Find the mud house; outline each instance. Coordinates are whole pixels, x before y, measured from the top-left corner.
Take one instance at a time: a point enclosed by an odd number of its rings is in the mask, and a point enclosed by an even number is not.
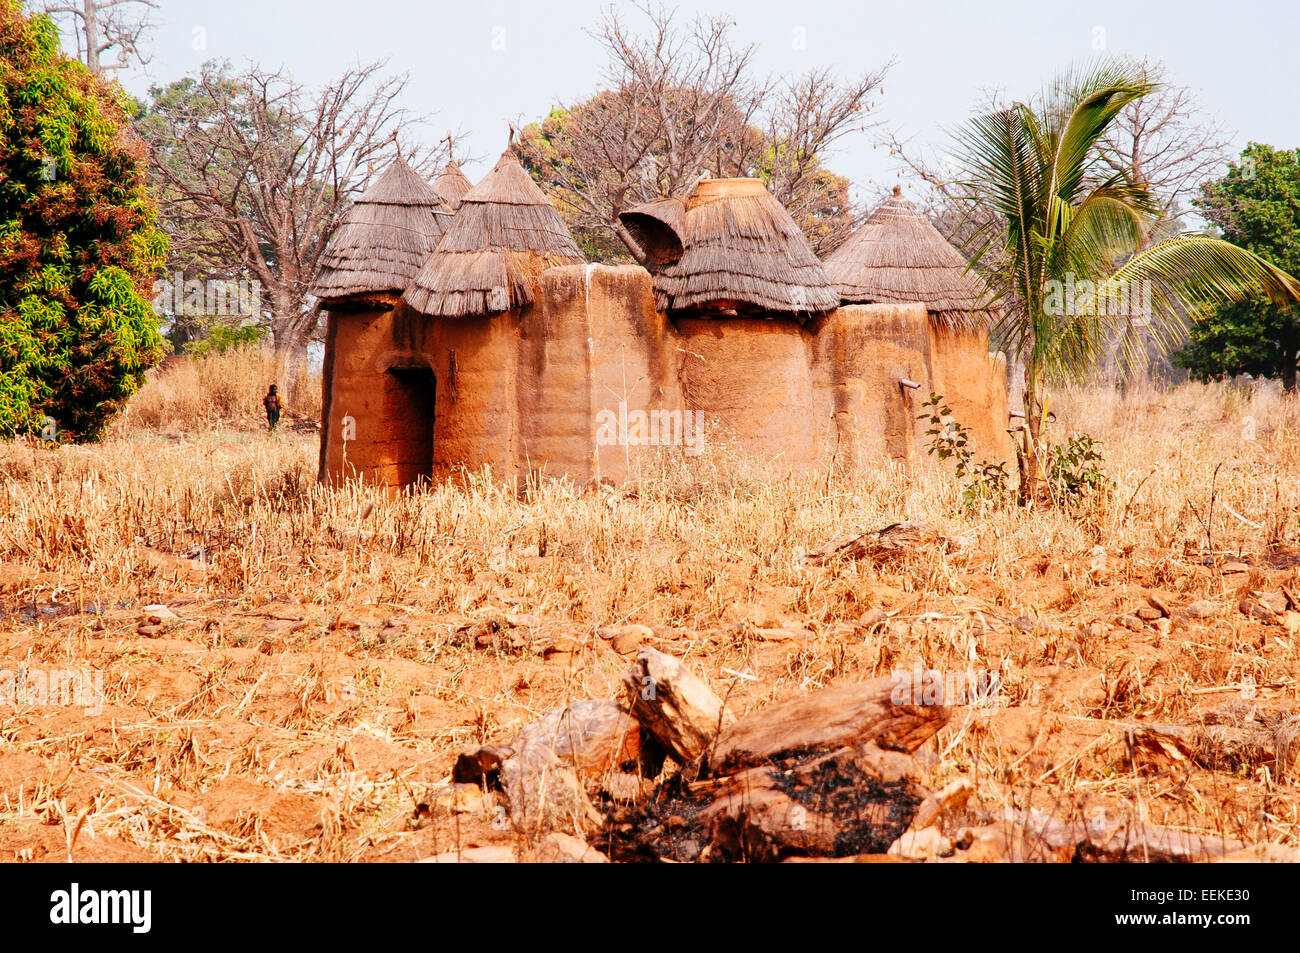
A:
[[[990,291],[959,252],[895,187],[891,198],[880,205],[855,233],[827,259],[825,267],[844,304],[840,311],[854,313],[882,347],[902,361],[909,352],[918,351],[925,359],[912,358],[908,366],[919,366],[924,389],[944,395],[955,419],[970,429],[976,452],[992,460],[1007,459],[1012,450],[1007,435],[1006,359],[1001,353],[989,355],[988,330],[997,315],[989,306]],[[913,308],[888,319],[888,326],[870,326],[873,320],[857,306],[908,305],[923,301],[926,318],[922,322]],[[893,442],[898,449],[915,446],[910,434],[898,433]],[[897,396],[889,390],[887,401]]]
[[[629,209],[620,220],[644,267],[587,264],[558,214],[510,151],[472,188],[452,169],[430,186],[403,164],[390,169],[356,206],[334,241],[314,288],[328,315],[320,476],[329,483],[355,477],[392,487],[482,467],[508,482],[534,472],[584,481],[601,476],[621,480],[671,453],[694,457],[718,448],[749,457],[777,475],[909,460],[919,451],[918,405],[933,388],[947,395],[987,457],[1007,454],[1005,373],[999,358],[990,358],[981,290],[956,251],[899,197],[887,203],[823,267],[788,214],[757,179],[701,180],[691,195]]]

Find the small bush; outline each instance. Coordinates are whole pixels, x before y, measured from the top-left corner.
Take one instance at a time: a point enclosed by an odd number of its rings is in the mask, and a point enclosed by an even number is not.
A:
[[[986,504],[996,507],[1006,506],[1011,500],[1008,474],[1003,463],[986,461],[974,462],[974,453],[970,448],[969,429],[951,417],[951,408],[944,404],[942,396],[931,392],[930,398],[921,405],[927,410],[916,419],[928,422],[930,426],[925,432],[931,439],[927,452],[941,460],[953,459],[955,463],[955,475],[960,481],[972,476],[962,487],[962,499],[967,508]]]
[[[1101,443],[1085,432],[1070,437],[1066,443],[1053,445],[1049,454],[1050,465],[1048,475],[1059,505],[1074,506],[1093,498],[1106,498],[1116,485],[1108,477],[1104,468],[1104,459],[1100,449]]]
[[[215,353],[224,354],[232,349],[253,346],[259,346],[265,343],[270,331],[265,326],[253,324],[251,325],[214,325],[206,336],[198,340],[188,342],[184,346],[184,353],[197,357]]]

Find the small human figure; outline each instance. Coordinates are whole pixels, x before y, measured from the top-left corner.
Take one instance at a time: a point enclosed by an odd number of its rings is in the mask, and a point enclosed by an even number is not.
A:
[[[262,400],[266,411],[269,427],[269,431],[274,431],[279,421],[284,404],[282,399],[277,392],[277,384],[271,384],[266,395]]]

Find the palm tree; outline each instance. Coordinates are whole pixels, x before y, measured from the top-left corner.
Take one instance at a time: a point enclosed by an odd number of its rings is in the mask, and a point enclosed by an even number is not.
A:
[[[1061,76],[1033,105],[1018,102],[1002,110],[973,118],[957,134],[957,156],[965,172],[962,192],[987,212],[971,244],[972,267],[987,276],[1003,315],[993,330],[1025,364],[1025,408],[1029,455],[1021,495],[1032,496],[1042,462],[1037,449],[1042,424],[1044,384],[1049,380],[1076,378],[1094,364],[1101,346],[1136,320],[1145,320],[1157,345],[1166,351],[1183,327],[1181,316],[1221,302],[1265,294],[1284,307],[1300,299],[1300,283],[1255,255],[1221,240],[1194,234],[1174,236],[1143,250],[1145,225],[1159,209],[1144,184],[1103,165],[1099,143],[1125,106],[1157,89],[1129,64],[1107,61]],[[1131,362],[1141,357],[1130,350],[1123,358]]]

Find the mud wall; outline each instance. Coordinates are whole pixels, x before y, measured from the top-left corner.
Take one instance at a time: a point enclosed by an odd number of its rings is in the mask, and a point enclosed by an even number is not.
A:
[[[911,460],[917,454],[919,429],[916,418],[930,390],[929,324],[924,305],[846,305],[822,319],[816,326],[813,358],[814,378],[818,382],[819,410],[831,422],[822,431],[820,455],[823,464],[848,469],[876,466],[890,460]],[[916,389],[902,387],[903,379],[921,385]]]
[[[644,268],[632,266],[611,267],[592,265],[569,270],[585,271],[590,367],[590,398],[592,443],[594,448],[592,477],[622,480],[654,469],[664,458],[688,450],[692,435],[682,431],[683,400],[677,370],[677,337],[666,315],[656,310],[651,278]]]
[[[389,417],[393,380],[386,374],[388,357],[393,351],[393,310],[329,312],[327,334],[327,377],[323,404],[321,478],[330,484],[357,477],[368,483],[390,484],[398,482],[404,454],[400,432],[395,432]]]
[[[559,477],[567,474],[576,480],[586,480],[591,469],[590,422],[590,363],[583,265],[548,270],[542,277],[540,298],[521,314],[520,331],[518,408],[520,412],[520,435],[518,450],[524,470]]]
[[[681,389],[687,407],[703,414],[711,437],[723,452],[732,452],[771,468],[774,472],[803,473],[817,465],[817,437],[808,341],[798,322],[777,318],[682,318],[675,321],[681,349],[680,366]]]
[[[494,478],[510,482],[516,477],[519,440],[519,381],[520,317],[515,311],[497,315],[456,318],[416,318],[429,324],[428,338],[423,351],[431,362],[438,382],[435,409],[433,475],[446,476],[463,468],[475,470],[488,466]]]
[[[400,306],[388,311],[329,313],[320,475],[329,483],[351,475],[393,486],[487,465],[498,480],[518,481],[531,472],[583,482],[596,478],[626,479],[699,452],[732,452],[768,467],[773,474],[853,469],[915,459],[925,446],[919,408],[931,391],[942,393],[971,434],[979,457],[1007,459],[1005,364],[987,353],[986,334],[933,328],[923,305],[849,305],[803,327],[790,320],[751,318],[669,318],[655,309],[650,274],[636,266],[579,265],[550,269],[538,281],[535,304],[524,311],[488,317],[432,319]],[[904,378],[919,384],[916,390],[899,386]]]
[[[970,431],[970,446],[977,459],[1012,462],[1014,458],[1008,433],[1008,406],[1005,357],[1001,353],[989,355],[987,330],[958,330],[935,326],[930,331],[931,374],[933,391],[943,395],[952,412],[952,417]]]
[[[575,265],[551,269],[542,275],[535,306],[523,315],[521,326],[519,414],[521,429],[519,460],[521,468],[583,482],[593,478],[625,479],[655,461],[655,454],[674,447],[674,434],[661,425],[673,410],[680,421],[681,400],[674,360],[676,349],[672,329],[665,316],[655,310],[649,274],[635,266]]]
[[[468,467],[491,466],[494,476],[508,480],[514,476],[518,433],[517,409],[519,332],[517,315],[455,319],[432,319],[399,304],[394,310],[329,313],[320,479],[331,484],[359,476],[364,482],[399,487]]]

